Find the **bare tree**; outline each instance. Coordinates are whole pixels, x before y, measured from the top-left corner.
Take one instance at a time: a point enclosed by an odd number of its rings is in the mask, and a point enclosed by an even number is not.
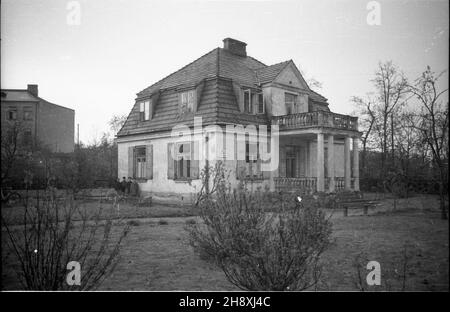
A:
[[[402,72],[390,61],[383,63],[379,63],[378,69],[373,80],[377,94],[377,100],[374,109],[378,115],[377,119],[379,123],[380,141],[382,155],[381,156],[381,168],[384,173],[386,166],[386,157],[388,153],[388,143],[390,140],[391,156],[393,159],[394,155],[395,147],[394,132],[395,114],[398,113],[399,106],[403,104],[408,90],[408,83],[406,78]]]
[[[437,83],[443,72],[436,75],[431,69],[429,65],[420,77],[415,80],[413,84],[410,84],[408,90],[419,100],[420,106],[420,110],[418,114],[421,121],[413,126],[420,131],[424,142],[431,150],[433,162],[438,173],[441,216],[443,219],[447,219],[447,214],[445,208],[445,195],[448,178],[447,172],[448,168],[449,149],[448,145],[449,119],[449,114],[448,101],[445,105],[440,98],[449,89],[438,90]]]
[[[19,140],[22,129],[21,124],[17,122],[13,122],[15,123],[8,124],[2,127],[1,138],[1,181],[2,185],[8,178],[12,168],[16,161],[20,153],[20,144]]]
[[[109,120],[108,124],[115,135],[122,127],[126,121],[127,119],[127,115],[125,114],[123,115],[113,115],[111,119]]]
[[[373,110],[373,101],[370,97],[370,95],[367,95],[367,100],[360,97],[352,97],[351,101],[355,104],[356,108],[356,113],[359,117],[358,122],[359,126],[363,133],[361,138],[362,144],[361,167],[364,173],[365,172],[366,162],[366,158],[367,150],[370,138],[373,134],[373,130],[376,120],[376,116]]]

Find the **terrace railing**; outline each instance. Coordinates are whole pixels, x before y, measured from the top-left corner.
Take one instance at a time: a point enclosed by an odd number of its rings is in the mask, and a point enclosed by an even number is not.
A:
[[[278,177],[274,178],[275,187],[277,191],[292,191],[315,192],[317,188],[317,179],[314,177],[304,177],[294,178]]]
[[[359,118],[346,115],[338,114],[330,112],[324,111],[317,111],[313,112],[301,113],[287,115],[277,116],[272,116],[272,124],[280,126],[280,130],[285,129],[298,129],[310,127],[327,127],[331,128],[353,130],[357,130],[358,126],[357,122]]]

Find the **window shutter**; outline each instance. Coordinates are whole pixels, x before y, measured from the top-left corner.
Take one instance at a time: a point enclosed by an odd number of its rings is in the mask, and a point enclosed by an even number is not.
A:
[[[238,136],[240,135],[236,136],[236,144],[235,149],[237,154],[236,155],[236,175],[237,179],[244,178],[245,178],[247,172],[246,171],[246,164],[245,160],[246,152],[245,136]]]
[[[258,158],[256,162],[256,170],[255,175],[259,178],[263,177],[262,176],[261,165],[261,160],[258,156]]]
[[[286,177],[286,156],[285,152],[286,152],[284,147],[280,146],[280,153],[279,174],[280,177]]]
[[[129,147],[128,150],[128,176],[130,177],[134,177],[134,147]]]
[[[147,145],[146,148],[146,171],[147,179],[153,179],[153,145]]]
[[[198,107],[199,107],[205,83],[203,79],[197,86],[196,89],[194,103],[194,107],[193,112],[197,112]]]
[[[191,172],[191,177],[194,179],[198,179],[199,177],[199,143],[198,141],[194,141],[192,142],[191,143],[191,162],[190,160],[191,167],[190,174]]]
[[[233,84],[233,88],[234,92],[237,102],[239,109],[242,112],[244,112],[244,105],[243,96],[243,92],[239,84],[234,82]]]
[[[259,102],[258,93],[251,92],[252,104],[252,114],[256,114],[255,115],[259,113]]]
[[[267,171],[262,171],[262,175],[263,179],[270,179],[271,173],[271,171]],[[267,140],[267,148],[268,146],[267,152],[271,152],[271,139],[270,136]],[[265,161],[262,161],[262,163],[266,164],[270,164],[270,163],[272,159],[270,156],[270,159]]]
[[[168,170],[167,175],[168,173],[168,179],[174,179],[174,160],[172,156],[172,152],[174,147],[174,143],[168,143],[168,147],[167,151],[168,153]]]
[[[150,121],[153,118],[157,103],[158,103],[160,95],[160,91],[158,90],[151,96],[150,109]]]
[[[183,93],[179,92],[181,93],[178,93],[178,116],[181,117],[183,113],[183,109],[182,96]]]

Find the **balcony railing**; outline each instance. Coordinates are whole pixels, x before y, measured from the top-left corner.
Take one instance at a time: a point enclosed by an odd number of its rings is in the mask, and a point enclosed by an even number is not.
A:
[[[287,115],[277,116],[272,116],[272,124],[280,126],[280,130],[287,129],[297,129],[311,127],[327,127],[339,129],[353,130],[357,130],[358,127],[357,122],[358,118],[346,115],[343,115],[325,111],[316,111],[314,112],[300,113]]]
[[[274,179],[275,187],[277,191],[291,191],[295,190],[300,191],[310,191],[315,192],[317,188],[317,179],[314,177],[291,178],[279,177],[275,177]]]
[[[311,192],[315,192],[317,189],[317,177],[298,177],[294,178],[280,177],[274,177],[275,187],[277,191],[298,192],[304,192],[306,193]],[[345,190],[345,177],[334,177],[335,191],[338,192]],[[329,190],[330,184],[330,178],[326,177],[324,181],[325,191]],[[351,189],[355,188],[354,187],[354,178],[351,178]]]

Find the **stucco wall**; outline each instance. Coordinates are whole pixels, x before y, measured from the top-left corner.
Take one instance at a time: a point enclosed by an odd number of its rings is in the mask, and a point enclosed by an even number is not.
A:
[[[266,101],[266,105],[268,116],[278,116],[287,114],[287,109],[285,105],[285,94],[286,92],[297,95],[299,106],[299,113],[308,112],[308,96],[307,94],[294,91],[290,91],[285,88],[279,87],[276,85],[272,84],[262,88]],[[280,74],[274,82],[289,87],[293,87],[302,89],[306,88],[299,79],[294,72],[294,70],[291,66],[287,66]]]
[[[190,182],[173,180],[168,178],[168,144],[177,140],[171,137],[169,132],[157,137],[136,140],[131,138],[126,142],[122,141],[118,143],[118,178],[129,177],[128,168],[128,162],[130,161],[128,153],[130,147],[139,146],[153,145],[153,178],[139,183],[141,191],[144,195],[150,195],[158,197],[166,197],[176,201],[191,203],[194,199],[193,195],[197,193],[201,188],[201,179],[195,179]],[[229,182],[232,187],[236,187],[239,182],[236,177],[236,160],[228,160],[224,162],[225,168],[229,174]],[[256,190],[257,187],[261,187],[270,186],[270,181],[267,179],[250,182],[246,185],[252,190]],[[211,146],[217,143],[215,137],[211,132],[209,135],[210,152],[213,150]],[[199,161],[199,168],[200,172],[207,162],[203,159]],[[209,164],[212,168],[215,164],[215,160],[210,160]],[[205,156],[206,145],[204,145],[203,153]]]

